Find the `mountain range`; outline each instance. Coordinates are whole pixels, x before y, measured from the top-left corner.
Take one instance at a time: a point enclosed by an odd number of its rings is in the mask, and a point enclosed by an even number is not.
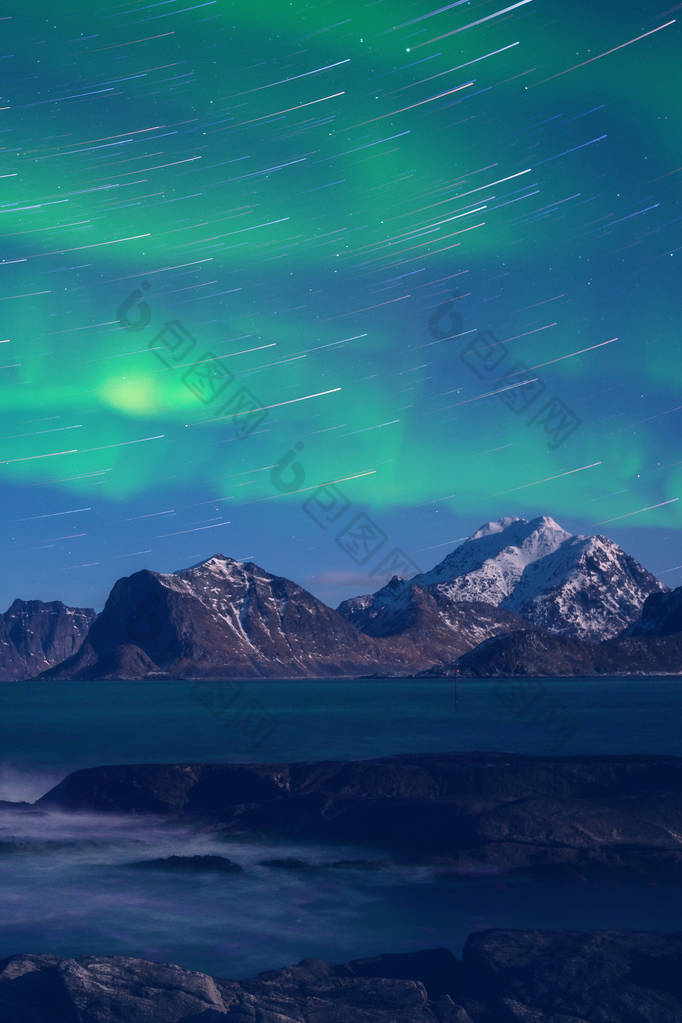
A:
[[[292,581],[267,572],[252,562],[239,562],[220,553],[191,568],[168,574],[143,570],[116,582],[102,612],[31,601],[16,601],[0,620],[0,679],[45,678],[73,679],[171,677],[238,678],[432,674],[506,675],[682,672],[682,588],[672,592],[618,545],[604,536],[573,536],[548,516],[533,519],[507,518],[485,524],[429,571],[408,579],[394,578],[377,591],[343,601],[335,611]]]
[[[175,677],[283,677],[363,674],[387,659],[381,645],[355,628],[350,622],[297,584],[267,572],[252,562],[243,563],[219,554],[196,566],[169,575],[144,570],[118,581],[77,653],[46,673],[49,678],[135,678],[162,673]]]

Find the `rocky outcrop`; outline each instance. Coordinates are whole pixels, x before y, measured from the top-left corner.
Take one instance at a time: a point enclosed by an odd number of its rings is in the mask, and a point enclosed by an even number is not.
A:
[[[659,872],[682,878],[682,759],[667,757],[539,757],[474,753],[470,754],[410,755],[363,761],[289,764],[151,765],[104,767],[75,771],[37,803],[38,809],[186,815],[210,823],[214,833],[228,837],[240,832],[340,842],[370,843],[397,859],[433,863],[454,872],[501,871],[649,875]]]
[[[682,1018],[682,934],[666,935],[610,932],[572,933],[505,931],[481,932],[470,937],[463,951],[461,981],[472,993],[462,1000],[469,1010],[473,1022],[502,1023],[671,1023]]]
[[[71,656],[80,648],[96,615],[94,609],[70,608],[59,602],[51,602],[15,600],[8,610],[0,616],[0,681],[28,679]]]
[[[682,1016],[682,935],[506,931],[498,930],[471,935],[459,961],[446,949],[380,956],[337,966],[320,960],[305,960],[297,966],[271,971],[245,981],[227,980],[165,964],[124,957],[89,956],[63,960],[49,955],[18,955],[0,962],[0,1017],[4,1023],[216,1023],[251,1023],[558,1023],[678,1023]]]

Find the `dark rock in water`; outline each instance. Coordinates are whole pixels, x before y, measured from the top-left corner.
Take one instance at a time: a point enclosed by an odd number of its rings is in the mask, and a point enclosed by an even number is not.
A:
[[[330,863],[314,864],[295,857],[271,858],[259,861],[259,864],[267,867],[299,873],[313,872],[322,869],[345,869],[369,871],[375,871],[390,865],[387,861],[359,859],[347,859],[334,861]]]
[[[11,855],[19,853],[24,854],[28,852],[40,851],[40,848],[34,840],[18,838],[10,838],[8,839],[0,839],[0,855]]]
[[[125,957],[85,957],[61,960],[49,955],[18,955],[0,962],[0,1019],[5,1023],[222,1023],[442,1023],[678,1023],[682,1017],[682,936],[610,932],[589,933],[497,931],[474,934],[465,945],[461,962],[445,949],[379,956],[336,966],[319,960],[305,960],[295,967],[270,971],[247,981],[224,980],[173,966]]]
[[[316,866],[298,858],[291,857],[287,858],[272,858],[259,861],[259,865],[267,866],[271,868],[280,869],[293,872],[310,872],[316,870]]]
[[[451,952],[445,949],[434,949],[413,953],[387,954],[352,961],[347,965],[354,975],[369,978],[382,978],[398,980],[418,980],[425,988],[430,999],[437,999],[444,995],[453,995],[460,986],[459,973],[461,966]]]
[[[0,839],[0,854],[48,854],[65,850],[76,849],[80,850],[101,848],[109,844],[107,841],[94,839],[42,839],[30,837],[18,837],[16,838]]]
[[[188,856],[172,855],[168,857],[155,858],[137,861],[127,865],[135,868],[184,873],[201,873],[208,872],[231,873],[242,873],[244,868],[225,857],[218,855],[194,855]]]
[[[61,960],[49,955],[26,955],[13,957],[0,964],[0,1017],[5,1023],[110,1023],[114,1020],[129,1023],[207,1023],[226,1017],[227,1006],[222,993],[213,978],[172,966],[124,957],[89,957]]]
[[[361,870],[368,871],[376,871],[391,866],[390,862],[385,860],[346,859],[335,861],[327,865],[331,868]]]
[[[183,814],[221,825],[223,837],[237,832],[317,841],[372,844],[394,858],[449,866],[456,871],[529,871],[584,874],[609,872],[635,876],[659,876],[682,880],[682,758],[646,756],[538,757],[504,754],[456,754],[410,755],[363,761],[286,764],[129,765],[88,769],[73,773],[39,801],[38,806],[76,810]]]

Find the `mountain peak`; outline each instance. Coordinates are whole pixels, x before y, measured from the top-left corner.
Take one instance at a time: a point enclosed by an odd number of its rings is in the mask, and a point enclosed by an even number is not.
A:
[[[537,528],[544,528],[549,530],[553,530],[561,532],[566,532],[561,525],[556,522],[551,516],[544,515],[542,516],[538,516],[529,523]]]
[[[231,574],[231,571],[234,567],[241,568],[243,563],[221,553],[216,553],[208,558],[185,569],[179,570],[172,574],[179,575],[183,575],[188,572],[204,569],[220,575],[224,575]]]
[[[520,517],[514,517],[508,516],[498,520],[492,520],[483,525],[469,537],[469,540],[475,540],[500,533],[506,530],[514,523],[526,523],[527,519]]]
[[[473,541],[504,533],[511,529],[517,532],[513,527],[530,527],[529,533],[540,530],[553,531],[566,535],[570,535],[550,516],[542,515],[529,520],[522,516],[507,516],[500,519],[490,521],[480,527],[468,539]]]

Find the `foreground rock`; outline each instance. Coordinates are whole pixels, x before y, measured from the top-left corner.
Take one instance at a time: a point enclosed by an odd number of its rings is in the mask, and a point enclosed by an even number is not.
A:
[[[37,600],[29,601],[15,600],[6,613],[0,615],[0,681],[29,679],[78,652],[96,615],[94,609],[71,608],[58,601],[47,603]]]
[[[239,832],[340,842],[370,843],[397,858],[435,863],[456,871],[512,870],[644,875],[665,874],[682,879],[682,759],[669,757],[535,757],[485,753],[476,754],[410,755],[366,761],[288,764],[150,765],[93,768],[73,773],[38,802],[37,807],[82,811],[156,813],[193,816],[227,836]]]
[[[60,960],[48,955],[20,955],[0,962],[0,1017],[4,1023],[218,1023],[399,1023],[678,1023],[682,1016],[682,935],[489,931],[471,936],[459,961],[446,950],[383,956],[337,965],[309,959],[294,967],[265,973],[245,982],[224,980],[173,966],[125,957],[86,957]]]
[[[463,951],[461,982],[468,995],[462,999],[474,1022],[498,1023],[666,1023],[682,1019],[682,934],[668,936],[612,932],[576,933],[491,931],[472,935]]]

